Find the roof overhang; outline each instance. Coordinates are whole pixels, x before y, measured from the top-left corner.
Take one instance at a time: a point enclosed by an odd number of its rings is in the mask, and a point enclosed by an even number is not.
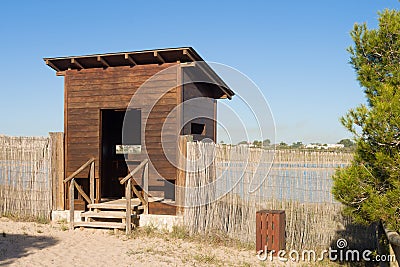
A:
[[[201,57],[192,47],[184,47],[180,48],[174,48],[125,52],[76,56],[49,58],[44,58],[45,63],[60,75],[67,70],[78,70],[96,68],[105,68],[123,66],[129,66],[133,67],[137,65],[155,64],[174,63],[205,62],[201,64],[197,64],[211,80],[216,83],[226,96],[227,98],[231,99],[234,93],[214,71]]]

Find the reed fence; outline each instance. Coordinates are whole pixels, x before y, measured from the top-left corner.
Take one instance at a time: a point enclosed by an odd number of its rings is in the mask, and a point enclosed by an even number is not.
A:
[[[20,137],[0,136],[0,211],[1,215],[10,214],[23,217],[32,217],[49,219],[52,206],[51,156],[51,142],[49,137]]]
[[[256,211],[266,209],[274,209],[285,210],[286,216],[286,244],[288,249],[324,249],[328,247],[339,237],[345,237],[353,247],[370,247],[371,241],[375,239],[375,231],[359,226],[354,226],[349,218],[342,215],[342,205],[335,201],[331,193],[332,183],[332,175],[338,167],[346,166],[352,160],[352,154],[345,152],[294,150],[269,150],[250,148],[246,146],[230,146],[199,142],[189,142],[187,146],[186,175],[186,185],[184,221],[192,233],[222,232],[233,238],[248,242],[255,242],[256,220]]]

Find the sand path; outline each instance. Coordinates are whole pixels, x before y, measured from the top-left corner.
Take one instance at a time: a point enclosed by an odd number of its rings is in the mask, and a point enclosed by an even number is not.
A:
[[[128,239],[124,234],[115,235],[110,230],[76,229],[72,231],[66,229],[66,224],[40,224],[32,222],[15,222],[3,217],[0,221],[0,266],[106,266],[110,267],[115,266],[243,266],[262,266],[283,265],[276,262],[272,264],[258,261],[254,251],[245,249],[222,247],[217,247],[211,244],[191,242],[180,239],[172,238],[167,235],[163,237],[152,237],[142,236]]]

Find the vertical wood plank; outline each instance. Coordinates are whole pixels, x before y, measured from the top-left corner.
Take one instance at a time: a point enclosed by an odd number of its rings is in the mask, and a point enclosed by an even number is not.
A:
[[[257,252],[264,249],[262,246],[262,233],[261,231],[262,227],[262,223],[261,216],[260,212],[257,212],[256,215],[256,250]]]
[[[65,208],[65,186],[64,182],[65,176],[65,171],[64,152],[65,148],[64,137],[64,133],[60,132],[59,134],[58,132],[57,150],[58,166],[57,165],[58,173],[58,186],[57,207],[58,210],[64,210]]]
[[[100,203],[101,197],[101,177],[103,176],[101,167],[103,163],[102,162],[102,152],[103,150],[102,145],[103,135],[102,130],[103,124],[102,126],[103,121],[102,117],[103,115],[102,110],[98,109],[97,117],[99,122],[99,136],[98,140],[99,154],[98,160],[97,169],[98,176],[95,175],[95,180],[96,194],[95,192],[96,199],[96,203]]]
[[[95,192],[96,199],[96,203],[100,203],[101,197],[101,182],[100,177],[95,177],[95,181],[96,193]]]
[[[270,227],[270,223],[268,219],[268,213],[263,212],[265,213],[262,214],[262,218],[264,226],[262,229],[263,242],[263,247],[264,249],[266,245],[267,247],[267,249],[270,250],[270,246],[269,243],[270,241],[268,235],[268,228]]]
[[[57,172],[57,138],[56,133],[49,132],[51,147],[51,182],[52,188],[52,200],[51,198],[52,206],[52,210],[56,210],[57,208],[57,199],[59,188],[58,189]]]
[[[66,71],[66,75],[64,77],[64,140],[64,144],[68,144],[68,96],[69,84],[70,76],[68,75],[69,71]],[[67,145],[64,145],[63,153],[64,179],[67,174],[66,173],[66,168],[68,160]],[[63,191],[63,196],[64,200],[63,201],[65,205],[64,206],[65,210],[66,209],[71,207],[66,207],[67,203],[67,195],[68,197],[67,188],[67,184],[62,183]]]
[[[182,190],[180,189],[184,173],[182,173],[182,168],[180,167],[182,158],[180,147],[182,136],[181,137],[182,132],[183,122],[183,69],[180,63],[177,66],[177,78],[176,82],[177,86],[176,103],[177,109],[176,128],[177,126],[176,132],[178,140],[178,144],[176,156],[176,162],[178,163],[178,167],[176,171],[175,192],[176,214],[179,215],[183,215],[183,205]],[[186,147],[185,150],[186,152]]]
[[[95,162],[92,162],[90,166],[90,193],[90,197],[91,203],[94,203],[95,197]]]
[[[192,141],[192,136],[184,135],[186,136],[179,136],[178,149],[179,160],[178,161],[178,173],[176,183],[175,191],[177,211],[177,215],[183,215],[184,211],[185,201],[185,196],[186,174],[186,170],[187,148],[187,144],[191,139]]]
[[[125,184],[125,188],[126,206],[126,233],[128,236],[131,232],[131,213],[132,215],[131,208],[131,179],[133,178],[130,178]]]
[[[148,201],[149,183],[149,175],[148,162],[147,162],[144,167],[143,180],[143,187],[145,204],[144,209],[144,214],[148,214],[148,208],[149,206]]]
[[[280,227],[280,249],[285,249],[286,247],[286,229],[286,216],[285,212],[281,212],[280,215],[280,219],[279,223]]]
[[[213,106],[214,112],[213,117],[214,115],[213,122],[213,140],[216,144],[217,142],[217,100],[215,99],[213,99]]]
[[[65,206],[64,205],[64,182],[63,184],[64,176],[64,136],[62,132],[50,132],[51,152],[51,170],[52,192],[52,210],[64,210]]]
[[[73,230],[74,228],[74,193],[75,179],[72,179],[70,183],[69,190],[69,196],[70,220],[70,229]]]

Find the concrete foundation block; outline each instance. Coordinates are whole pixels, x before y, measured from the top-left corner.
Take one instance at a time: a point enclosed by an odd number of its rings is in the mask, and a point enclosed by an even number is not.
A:
[[[139,227],[148,226],[153,226],[160,230],[166,230],[170,232],[172,231],[174,225],[175,226],[179,226],[183,225],[183,216],[165,215],[143,214],[140,215],[139,223]]]

